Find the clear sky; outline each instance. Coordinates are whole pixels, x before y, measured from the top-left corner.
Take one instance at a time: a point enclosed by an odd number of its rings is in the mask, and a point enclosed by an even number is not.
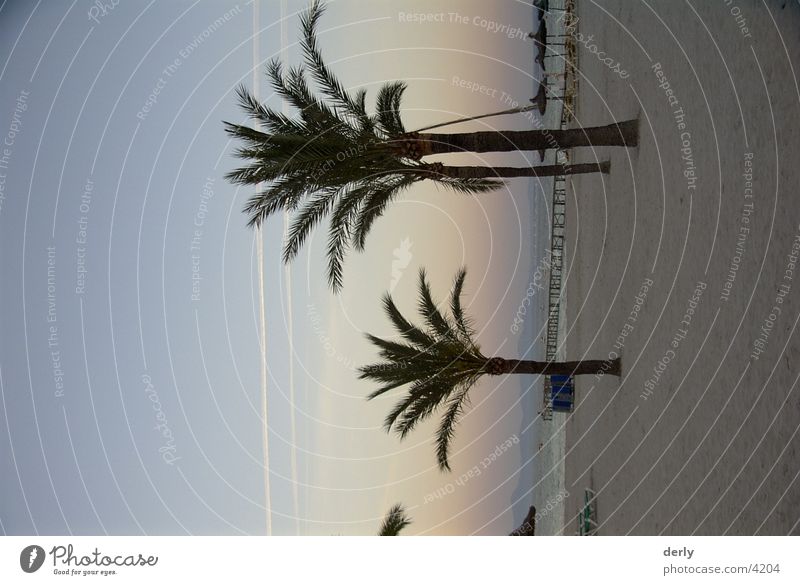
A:
[[[252,192],[230,186],[222,177],[235,163],[221,120],[242,121],[232,91],[239,82],[252,86],[253,70],[280,53],[297,64],[298,13],[307,3],[262,0],[257,14],[252,3],[124,0],[102,9],[90,1],[36,2],[6,0],[0,4],[0,202],[2,324],[0,446],[0,527],[5,533],[214,534],[263,534],[265,525],[255,237],[239,210]],[[530,281],[534,207],[542,204],[532,184],[518,179],[506,189],[474,199],[420,184],[400,198],[374,226],[365,253],[347,257],[342,294],[331,295],[324,280],[324,231],[315,232],[288,273],[279,262],[284,218],[270,219],[264,229],[272,525],[274,534],[367,534],[375,531],[384,512],[395,502],[405,502],[415,520],[409,534],[507,533],[521,520],[531,502],[531,473],[517,444],[484,469],[479,463],[508,438],[521,437],[529,450],[532,391],[520,396],[533,380],[486,380],[473,391],[472,407],[456,435],[450,476],[436,470],[431,424],[423,425],[403,442],[379,428],[392,399],[365,402],[372,385],[357,380],[355,369],[376,357],[363,332],[392,335],[380,308],[380,296],[390,288],[402,309],[413,312],[417,271],[425,265],[437,296],[444,301],[457,268],[468,266],[466,301],[479,326],[479,340],[485,353],[516,357],[531,344],[509,330]],[[509,0],[501,2],[361,2],[331,1],[320,28],[320,44],[347,87],[367,87],[371,102],[381,82],[406,79],[405,122],[410,129],[452,117],[509,108],[531,97],[532,46],[521,38],[533,25],[530,4]],[[526,164],[522,154],[479,158],[477,164]],[[524,118],[488,120],[488,127],[524,128]],[[261,75],[261,98],[280,108]],[[477,463],[481,472],[457,483]],[[479,121],[457,129],[487,128]],[[254,15],[259,39],[254,57]],[[287,44],[281,47],[281,15]],[[472,157],[450,157],[460,164]]]

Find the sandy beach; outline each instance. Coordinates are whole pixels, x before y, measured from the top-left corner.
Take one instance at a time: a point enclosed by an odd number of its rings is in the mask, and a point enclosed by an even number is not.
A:
[[[598,534],[800,534],[800,389],[800,336],[796,335],[800,312],[800,208],[796,200],[800,178],[800,94],[794,67],[800,57],[800,7],[794,2],[712,2],[642,2],[581,0],[578,5],[580,91],[576,113],[577,125],[592,126],[639,117],[639,148],[582,150],[572,157],[579,162],[610,158],[613,167],[609,176],[575,176],[569,183],[568,208],[566,352],[570,359],[622,356],[623,378],[583,376],[576,379],[577,406],[567,420],[565,534],[574,534],[586,487],[597,491]]]

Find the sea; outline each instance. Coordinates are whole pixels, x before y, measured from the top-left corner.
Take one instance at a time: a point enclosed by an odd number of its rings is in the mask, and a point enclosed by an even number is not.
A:
[[[522,441],[523,486],[526,482],[533,488],[527,499],[536,507],[536,535],[570,534],[570,530],[564,528],[565,515],[564,500],[566,496],[565,479],[566,414],[554,413],[551,421],[544,421],[539,414],[542,408],[543,376],[532,378],[528,389],[524,388],[524,413]],[[553,180],[548,179],[530,181],[529,195],[534,203],[531,209],[532,245],[530,280],[534,280],[536,273],[549,266],[549,257],[552,217]],[[545,360],[546,325],[548,310],[547,290],[537,294],[531,305],[535,310],[520,335],[518,350],[527,359]],[[559,100],[549,101],[545,114],[538,118],[543,128],[559,128],[562,104]],[[534,59],[538,49],[531,42],[534,83],[531,96],[539,92],[539,83],[543,78],[543,71]],[[546,19],[549,34],[563,34],[563,26],[552,12]],[[564,62],[559,58],[546,59],[547,71],[557,74],[563,72]],[[559,343],[564,342],[565,318],[559,319]],[[566,315],[566,299],[562,289],[559,315]],[[555,163],[553,151],[548,151],[542,165]],[[563,360],[566,356],[564,348],[560,347],[556,357]],[[544,285],[546,290],[549,284],[549,270],[547,270]],[[534,30],[538,29],[538,18],[534,17]],[[522,496],[526,490],[519,490],[514,496]],[[533,118],[531,128],[539,126]]]

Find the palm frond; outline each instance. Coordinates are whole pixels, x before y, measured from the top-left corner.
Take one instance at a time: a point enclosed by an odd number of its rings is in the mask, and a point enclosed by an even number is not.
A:
[[[420,272],[418,309],[426,327],[414,325],[402,315],[389,294],[384,295],[384,310],[398,333],[404,342],[393,341],[368,334],[367,339],[379,349],[379,355],[383,361],[360,368],[360,378],[378,382],[381,386],[367,397],[371,400],[397,388],[407,386],[406,392],[384,418],[384,428],[388,431],[396,431],[402,439],[444,404],[446,408],[437,433],[436,444],[437,461],[441,470],[449,470],[448,454],[455,428],[468,400],[468,392],[486,372],[485,365],[488,360],[479,350],[460,300],[466,276],[464,268],[457,274],[450,299],[451,319],[442,314],[432,296],[424,268]]]
[[[418,350],[425,351],[435,344],[437,340],[422,329],[414,325],[404,317],[397,307],[391,295],[387,293],[384,297],[383,302],[385,312],[389,317],[395,328],[403,337],[416,346]]]
[[[394,82],[385,84],[380,88],[376,100],[377,109],[376,116],[378,122],[381,128],[386,134],[388,138],[397,138],[407,133],[401,118],[400,109],[403,94],[408,86],[403,82]]]
[[[315,80],[321,87],[323,93],[350,116],[356,119],[363,129],[368,129],[373,125],[365,109],[365,94],[359,93],[355,99],[350,96],[342,84],[325,63],[317,43],[316,32],[317,24],[325,9],[324,4],[318,0],[314,0],[309,8],[301,17],[301,25],[302,33],[301,48]]]
[[[450,395],[460,384],[460,376],[450,375],[444,372],[439,372],[435,375],[423,381],[419,381],[413,385],[406,399],[398,403],[385,419],[384,428],[388,430],[393,428],[402,440],[419,424],[423,422],[435,411],[438,406],[447,400]]]
[[[249,226],[259,225],[269,216],[281,209],[288,210],[293,210],[307,191],[307,186],[301,179],[295,176],[286,176],[275,182],[268,190],[256,194],[247,201],[244,210],[250,217]]]
[[[435,179],[436,183],[441,185],[457,193],[464,194],[477,194],[490,192],[500,188],[505,184],[502,180],[475,178],[455,178],[444,176],[437,176]]]
[[[353,243],[355,248],[361,252],[364,248],[367,234],[375,220],[382,215],[389,203],[403,190],[419,180],[419,176],[415,173],[409,172],[401,175],[394,175],[383,190],[376,190],[367,197],[364,203],[363,210],[359,215],[353,231]]]
[[[328,212],[335,202],[340,189],[336,188],[331,188],[318,191],[305,204],[291,221],[286,237],[283,253],[283,262],[289,262],[294,258],[310,232],[313,228]]]
[[[237,138],[249,144],[256,146],[262,146],[269,143],[270,135],[256,130],[249,127],[227,122],[223,122],[227,134],[232,137]]]
[[[269,131],[273,133],[294,134],[305,134],[309,131],[300,120],[293,120],[281,113],[273,110],[260,103],[250,91],[243,85],[239,85],[236,89],[239,105],[250,117],[259,121],[265,125]]]
[[[269,179],[264,178],[268,175],[268,171],[257,165],[247,165],[249,166],[240,167],[226,173],[225,178],[233,184],[246,185],[255,185],[263,182]]]
[[[404,385],[409,384],[408,380],[401,377],[398,377],[387,382],[377,390],[374,391],[368,395],[368,399],[371,400],[386,393],[387,392]],[[375,365],[365,367],[365,370],[373,369],[376,371],[383,369],[382,365],[377,364]],[[369,377],[373,379],[377,379],[376,377],[370,376],[363,376],[365,377]]]
[[[398,503],[393,506],[386,515],[380,528],[379,532],[379,536],[397,536],[401,530],[410,525],[412,521],[405,511],[404,506]]]
[[[475,194],[497,189],[503,182],[490,179],[463,179],[428,172],[426,164],[406,157],[396,142],[406,134],[401,117],[401,106],[406,84],[400,81],[383,84],[377,91],[374,116],[367,113],[365,88],[349,91],[324,61],[317,37],[319,22],[325,8],[321,1],[315,0],[301,18],[301,46],[304,64],[291,67],[274,58],[265,66],[265,73],[276,95],[289,103],[297,111],[292,117],[262,104],[243,84],[235,88],[238,104],[246,116],[261,123],[263,131],[238,123],[224,122],[225,132],[238,143],[232,155],[246,162],[226,174],[226,180],[239,185],[263,185],[261,191],[247,200],[244,207],[249,226],[256,226],[278,211],[294,213],[283,249],[283,260],[288,263],[295,257],[313,229],[326,217],[330,218],[327,242],[327,278],[330,286],[336,293],[343,285],[343,262],[349,250],[363,251],[367,236],[377,220],[405,189],[422,180],[432,180],[458,193]],[[455,322],[453,332],[460,335],[460,325]],[[443,324],[433,315],[438,327]]]
[[[419,311],[431,329],[442,339],[450,339],[454,337],[454,333],[450,323],[441,313],[432,297],[430,285],[427,281],[425,270],[421,267],[419,275]]]
[[[455,433],[455,426],[463,413],[464,409],[468,402],[468,392],[472,384],[463,387],[457,392],[449,398],[445,413],[442,418],[436,434],[436,448],[437,460],[440,470],[445,471],[450,471],[449,458],[449,447]]]
[[[330,221],[327,252],[328,266],[327,276],[329,284],[332,290],[337,291],[341,289],[343,276],[343,259],[349,245],[353,223],[359,209],[363,204],[363,196],[369,193],[369,187],[359,186],[340,197],[332,213]]]
[[[399,362],[417,357],[420,353],[418,349],[413,346],[384,339],[374,336],[370,334],[366,334],[369,341],[376,345],[380,350],[379,355],[390,362]]]
[[[463,267],[456,276],[451,294],[450,303],[450,307],[454,322],[465,343],[471,344],[474,336],[474,332],[468,316],[466,315],[461,302],[461,297],[466,276],[466,271]]]
[[[266,66],[267,75],[271,82],[273,90],[297,109],[311,130],[338,129],[343,129],[347,125],[336,116],[333,110],[314,97],[309,88],[305,79],[303,69],[299,67],[290,69],[288,74],[284,75],[282,64],[276,59],[272,59]]]

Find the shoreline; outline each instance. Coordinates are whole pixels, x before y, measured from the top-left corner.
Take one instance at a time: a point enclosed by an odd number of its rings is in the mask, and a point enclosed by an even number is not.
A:
[[[567,418],[561,413],[551,413],[552,419],[540,421],[543,426],[539,440],[543,446],[541,450],[535,448],[536,456],[541,458],[538,469],[545,476],[536,478],[535,488],[539,493],[538,502],[539,516],[538,529],[540,534],[555,534],[564,523],[565,511],[564,502],[566,498],[564,453],[566,445],[565,423]],[[565,42],[566,59],[555,59],[565,67],[555,69],[554,74],[563,74],[562,89],[556,91],[562,99],[549,101],[547,115],[554,120],[553,124],[545,124],[545,127],[558,126],[566,128],[565,112],[568,120],[573,114],[578,85],[576,75],[577,56],[574,34],[577,29],[574,18],[575,0],[566,0],[562,6],[566,11],[548,19],[548,31],[557,35],[570,33]],[[551,357],[547,349],[549,337],[547,325],[550,312],[549,303],[545,305],[542,316],[545,339],[545,350],[539,359],[554,358],[558,360],[567,359],[564,345],[567,301],[564,281],[561,286],[558,312],[559,320],[555,343],[558,344]],[[553,179],[549,195],[551,215],[547,218],[548,230],[545,246],[545,257],[552,260],[553,248],[553,231],[557,182]],[[550,165],[561,156],[566,163],[571,160],[570,151],[564,151],[561,155],[548,152],[546,162]],[[543,393],[536,398],[540,409],[545,409],[546,398],[545,393],[547,387],[542,378],[538,386]],[[552,263],[548,262],[549,281],[552,287]],[[558,114],[553,117],[551,108],[558,108]]]

